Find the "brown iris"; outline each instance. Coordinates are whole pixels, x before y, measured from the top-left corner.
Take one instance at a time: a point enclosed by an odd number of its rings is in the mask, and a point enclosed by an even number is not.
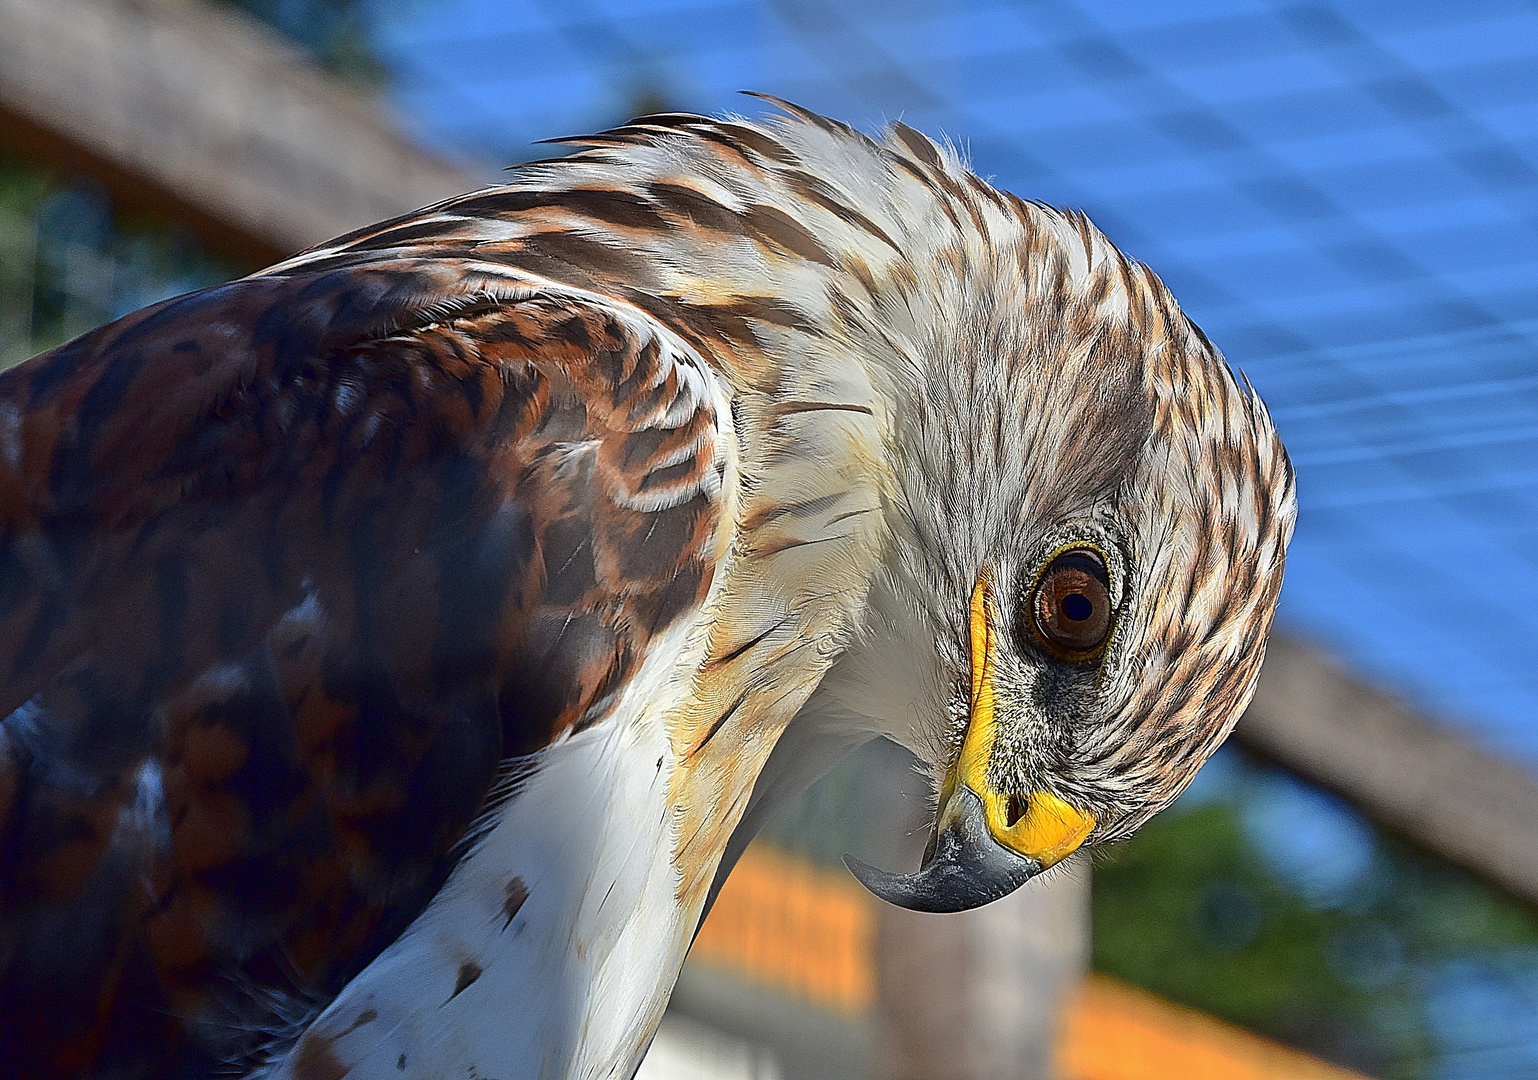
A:
[[[1108,574],[1104,562],[1094,550],[1074,548],[1055,557],[1040,577],[1031,602],[1036,630],[1049,645],[1068,653],[1083,654],[1097,649],[1106,641],[1111,623],[1111,605]]]

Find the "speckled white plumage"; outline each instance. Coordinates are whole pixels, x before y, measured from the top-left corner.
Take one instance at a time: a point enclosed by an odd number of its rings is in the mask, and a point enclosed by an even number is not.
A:
[[[658,709],[688,693],[689,677],[676,662],[693,626],[679,626],[618,704],[612,721],[570,736],[540,752],[527,774],[491,816],[479,841],[423,915],[348,986],[310,1028],[311,1036],[326,1037],[333,1061],[353,1076],[397,1076],[407,1080],[450,1076],[598,1079],[628,1076],[659,1019],[669,990],[654,974],[679,967],[695,925],[676,897],[673,816],[667,801],[669,771],[677,766]],[[303,1078],[306,1043],[301,1042],[268,1074],[275,1079]],[[467,969],[477,972],[461,989]]]

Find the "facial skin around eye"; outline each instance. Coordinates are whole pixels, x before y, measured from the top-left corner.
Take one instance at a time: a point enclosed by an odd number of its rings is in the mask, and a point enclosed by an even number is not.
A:
[[[1049,647],[1075,656],[1093,652],[1103,645],[1108,636],[1111,623],[1111,603],[1105,566],[1098,554],[1088,549],[1077,549],[1057,555],[1038,580],[1031,604],[1036,631]]]

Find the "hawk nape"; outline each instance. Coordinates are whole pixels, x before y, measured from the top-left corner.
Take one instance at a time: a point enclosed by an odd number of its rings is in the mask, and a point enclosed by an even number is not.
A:
[[[1265,411],[1147,268],[1124,257],[1085,219],[995,191],[946,150],[898,124],[877,140],[787,105],[787,116],[759,122],[665,114],[588,138],[571,157],[521,166],[507,183],[366,229],[245,279],[141,310],[0,375],[0,1062],[25,1077],[569,1078],[628,1078],[649,1041],[713,883],[772,809],[861,741],[882,732],[915,749],[933,771],[939,807],[927,866],[911,876],[855,867],[878,894],[916,908],[958,910],[995,899],[1081,846],[1123,838],[1179,793],[1243,710],[1261,662],[1294,515],[1292,471]]]

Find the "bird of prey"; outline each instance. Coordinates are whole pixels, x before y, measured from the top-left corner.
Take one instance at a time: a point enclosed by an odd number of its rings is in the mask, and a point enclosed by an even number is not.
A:
[[[916,873],[854,868],[880,896],[923,910],[962,910],[1001,896],[1080,847],[1122,839],[1179,793],[1243,710],[1260,666],[1294,518],[1293,474],[1267,414],[1148,268],[1124,256],[1081,215],[1022,201],[983,182],[950,150],[899,124],[874,138],[781,102],[782,115],[758,121],[658,114],[583,140],[571,156],[518,167],[507,183],[364,229],[248,277],[131,314],[0,375],[0,1060],[10,1076],[146,1078],[243,1074],[289,1080],[627,1080],[644,1054],[715,881],[768,812],[858,743],[881,733],[915,749],[936,779],[934,841]]]

